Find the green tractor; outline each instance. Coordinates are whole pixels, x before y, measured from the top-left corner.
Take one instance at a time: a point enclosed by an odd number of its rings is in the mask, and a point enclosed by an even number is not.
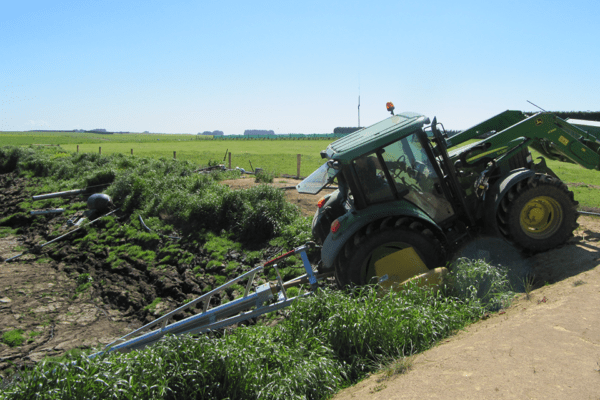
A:
[[[544,158],[534,164],[529,148],[533,148],[548,158],[577,163],[588,169],[600,169],[600,129],[597,124],[582,122],[572,124],[546,112],[528,116],[519,111],[506,111],[450,138],[446,134],[442,125],[422,115],[409,112],[393,115],[393,105],[387,104],[392,116],[371,126],[352,133],[330,144],[320,155],[327,161],[297,186],[297,192],[315,194],[336,181],[338,189],[320,200],[312,224],[313,235],[321,247],[320,273],[334,271],[339,286],[362,285],[384,276],[392,283],[398,283],[446,264],[462,245],[484,235],[499,236],[528,252],[542,252],[564,244],[577,227],[577,203],[565,184],[547,167]]]

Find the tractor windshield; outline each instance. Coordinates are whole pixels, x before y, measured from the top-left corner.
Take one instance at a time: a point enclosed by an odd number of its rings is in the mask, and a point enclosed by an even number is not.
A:
[[[335,169],[328,164],[332,164],[328,161],[316,170],[309,176],[296,186],[296,188],[299,193],[316,194],[320,192],[326,185],[331,183],[335,177],[340,171]]]
[[[391,144],[376,152],[363,155],[353,161],[354,168],[363,192],[365,200],[369,204],[391,201],[395,199],[404,198],[419,207],[437,222],[445,219],[453,214],[452,207],[439,190],[440,180],[416,134],[413,134]]]

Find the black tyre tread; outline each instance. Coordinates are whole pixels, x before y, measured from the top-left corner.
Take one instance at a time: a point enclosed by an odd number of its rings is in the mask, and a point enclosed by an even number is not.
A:
[[[356,277],[351,277],[349,263],[353,256],[357,251],[367,240],[383,231],[399,229],[411,230],[418,234],[422,235],[425,239],[431,243],[433,247],[439,251],[439,257],[440,261],[445,260],[446,253],[441,238],[436,235],[429,227],[420,222],[408,217],[389,217],[382,220],[372,222],[365,228],[360,229],[347,242],[334,263],[335,271],[335,276],[338,287],[343,288],[347,286],[363,284],[357,281]]]
[[[524,148],[523,150],[513,156],[509,161],[509,166],[511,170],[515,170],[514,169],[527,167],[528,164],[527,159],[530,153],[528,149]]]
[[[545,174],[535,174],[535,175],[514,185],[504,197],[501,201],[497,211],[496,218],[499,230],[505,238],[512,242],[520,248],[534,252],[546,251],[564,244],[573,236],[573,231],[579,226],[576,221],[579,214],[577,211],[578,202],[574,200],[574,195],[562,181]],[[554,235],[547,239],[541,240],[525,237],[519,233],[520,227],[510,226],[515,224],[516,213],[520,214],[520,210],[514,210],[515,204],[521,196],[532,190],[539,191],[545,191],[544,187],[549,188],[555,188],[559,190],[558,194],[562,193],[565,197],[565,206],[563,210],[564,219],[562,224]]]

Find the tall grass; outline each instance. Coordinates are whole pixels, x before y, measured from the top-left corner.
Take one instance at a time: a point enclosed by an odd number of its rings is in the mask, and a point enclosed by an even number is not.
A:
[[[220,232],[224,230],[242,243],[261,243],[287,232],[294,233],[298,229],[288,227],[302,221],[304,234],[309,231],[309,226],[296,207],[288,203],[280,190],[264,185],[242,190],[233,190],[217,182],[221,179],[239,176],[239,172],[217,172],[207,175],[196,174],[197,166],[190,162],[162,158],[156,159],[125,156],[121,154],[105,156],[90,153],[72,154],[62,152],[58,149],[38,149],[18,147],[1,147],[0,152],[0,172],[18,171],[21,175],[44,178],[44,185],[39,187],[40,193],[57,190],[65,190],[102,184],[111,184],[105,192],[113,198],[113,202],[126,213],[139,214],[179,227],[185,234],[196,235],[206,231]]]
[[[376,368],[382,360],[417,353],[475,320],[485,311],[484,305],[475,298],[463,299],[414,287],[399,293],[380,294],[376,286],[367,286],[347,293],[325,289],[296,302],[290,310],[288,318],[275,327],[258,326],[242,327],[228,333],[216,335],[169,337],[153,346],[126,354],[109,354],[91,360],[83,356],[74,357],[71,363],[42,362],[31,371],[22,373],[22,381],[6,389],[0,398],[23,399],[95,398],[196,399],[230,398],[235,399],[320,399],[355,381]]]

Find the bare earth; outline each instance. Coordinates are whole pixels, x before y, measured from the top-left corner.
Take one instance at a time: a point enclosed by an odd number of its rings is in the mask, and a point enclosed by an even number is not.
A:
[[[535,274],[541,280],[555,282],[531,292],[529,299],[523,294],[508,310],[471,326],[428,351],[414,357],[411,369],[404,374],[388,377],[383,373],[376,374],[338,394],[334,399],[411,399],[415,398],[468,399],[600,399],[600,219],[595,217],[579,217],[580,226],[575,238],[564,247],[535,256],[531,260]],[[26,256],[18,263],[0,263],[0,332],[23,328],[27,341],[23,346],[12,348],[0,343],[0,373],[13,362],[19,364],[35,362],[46,356],[63,354],[68,349],[105,344],[142,324],[135,314],[109,305],[94,291],[90,290],[77,295],[73,267],[63,263],[53,266],[37,260],[35,256]],[[332,190],[324,191],[315,196],[298,194],[294,188],[299,181],[292,179],[276,179],[272,185],[284,189],[289,201],[299,206],[305,215],[312,216],[318,199]],[[18,237],[0,238],[0,257],[7,258],[20,253]],[[222,182],[234,188],[248,187],[254,184],[253,176],[238,180]],[[153,313],[158,316],[168,310],[158,309]]]

